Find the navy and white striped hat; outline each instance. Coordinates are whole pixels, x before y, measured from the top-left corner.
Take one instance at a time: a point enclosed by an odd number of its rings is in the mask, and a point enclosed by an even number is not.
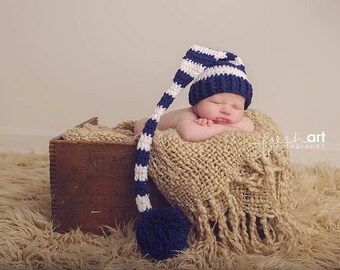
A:
[[[183,58],[179,69],[176,73],[171,86],[163,95],[158,103],[152,116],[147,120],[137,145],[135,169],[135,187],[137,208],[142,215],[142,220],[137,226],[136,235],[138,244],[144,252],[156,259],[164,259],[174,255],[177,251],[181,250],[186,246],[189,229],[189,224],[184,213],[177,209],[172,207],[166,208],[153,209],[151,205],[147,188],[148,180],[148,166],[152,141],[158,123],[161,117],[171,104],[180,91],[194,80],[190,90],[189,96],[190,104],[195,104],[204,98],[217,93],[226,92],[240,94],[246,98],[245,109],[249,106],[252,95],[252,89],[250,84],[247,79],[244,66],[240,58],[233,54],[225,51],[218,51],[196,45],[194,45],[187,52]]]
[[[202,100],[215,94],[222,93],[232,93],[240,95],[245,98],[245,110],[249,107],[253,95],[252,86],[248,80],[243,63],[241,58],[232,53],[226,52],[226,58],[217,60],[213,66],[205,69],[199,76],[194,79],[189,92],[189,103],[193,106]]]

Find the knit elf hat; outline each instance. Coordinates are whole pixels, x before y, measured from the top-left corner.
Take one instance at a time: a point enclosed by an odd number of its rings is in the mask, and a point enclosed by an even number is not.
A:
[[[193,106],[202,100],[215,94],[222,93],[232,93],[240,95],[245,98],[245,109],[247,109],[251,102],[253,92],[252,87],[247,78],[245,71],[245,67],[242,62],[241,58],[232,53],[226,52],[227,58],[222,58],[216,61],[213,66],[207,68],[198,76],[194,79],[189,92],[189,103]]]
[[[186,246],[189,229],[189,223],[184,213],[173,207],[153,209],[151,205],[147,188],[148,180],[148,165],[150,157],[150,151],[153,137],[160,118],[168,108],[179,93],[183,89],[195,79],[194,83],[190,90],[189,99],[192,106],[204,98],[220,92],[230,92],[240,94],[246,98],[246,108],[250,103],[252,90],[251,86],[246,78],[244,67],[240,58],[231,53],[223,51],[218,51],[195,45],[188,50],[181,63],[180,68],[175,75],[172,85],[163,95],[158,103],[152,116],[147,120],[137,145],[135,169],[135,191],[137,195],[136,200],[137,207],[142,216],[142,220],[137,226],[136,235],[138,244],[143,251],[156,259],[161,260],[174,255]]]

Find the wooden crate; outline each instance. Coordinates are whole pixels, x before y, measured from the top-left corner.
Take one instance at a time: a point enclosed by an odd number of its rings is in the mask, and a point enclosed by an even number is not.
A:
[[[57,232],[66,232],[79,227],[82,231],[102,234],[101,225],[108,225],[112,227],[128,222],[132,219],[139,218],[139,214],[135,204],[134,181],[134,169],[136,145],[101,142],[72,141],[63,139],[62,134],[51,140],[49,144],[50,162],[50,176],[53,224]],[[149,186],[149,191],[153,207],[163,207],[170,206],[151,179]],[[95,117],[76,126],[81,127],[86,123],[97,125],[99,119]]]

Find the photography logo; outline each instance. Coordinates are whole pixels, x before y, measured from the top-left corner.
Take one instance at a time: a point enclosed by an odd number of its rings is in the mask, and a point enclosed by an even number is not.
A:
[[[316,149],[319,150],[323,150],[325,146],[325,139],[326,135],[324,131],[317,133],[311,133],[304,137],[302,136],[298,136],[298,132],[295,131],[293,139],[291,139],[287,136],[282,138],[280,137],[272,137],[267,133],[264,134],[262,141],[253,143],[251,144],[260,144],[262,148],[262,152],[264,157],[269,158],[269,153],[271,149],[283,148],[294,149],[298,150],[301,149],[308,149],[312,150]]]

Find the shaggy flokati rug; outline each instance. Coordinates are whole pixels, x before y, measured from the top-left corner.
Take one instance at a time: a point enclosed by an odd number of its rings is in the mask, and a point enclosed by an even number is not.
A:
[[[321,163],[311,167],[307,167],[300,165],[294,165],[293,196],[295,203],[295,215],[299,221],[299,225],[305,232],[299,236],[298,245],[288,255],[274,254],[269,256],[255,255],[239,255],[234,253],[214,259],[212,265],[207,265],[204,259],[200,260],[193,254],[193,250],[185,251],[177,257],[160,262],[153,261],[140,254],[135,238],[132,222],[122,229],[110,228],[111,234],[107,236],[99,236],[75,231],[65,234],[53,232],[51,217],[49,181],[49,160],[47,155],[25,154],[11,154],[0,154],[0,269],[155,269],[194,269],[198,268],[209,269],[340,269],[340,170],[327,163]]]

